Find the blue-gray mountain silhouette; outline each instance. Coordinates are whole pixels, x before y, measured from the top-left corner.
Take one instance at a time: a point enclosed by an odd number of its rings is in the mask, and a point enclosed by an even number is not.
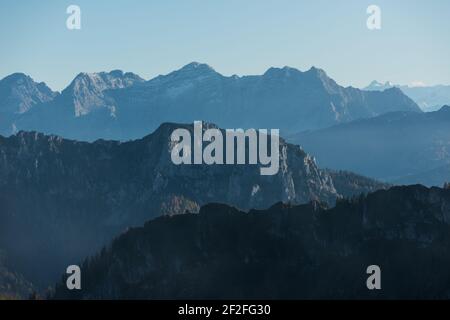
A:
[[[393,87],[397,87],[418,104],[421,109],[426,112],[439,110],[442,106],[450,104],[450,85],[419,86],[397,85],[390,82],[381,83],[377,81],[372,81],[369,86],[365,87],[364,90],[373,91],[382,91]]]
[[[446,170],[450,164],[450,106],[444,106],[439,111],[425,113],[403,112],[388,113],[375,118],[360,120],[315,131],[305,132],[291,136],[289,140],[302,146],[316,157],[320,166],[338,169],[344,169],[368,176],[399,183],[418,183],[441,186],[450,178],[450,174]]]
[[[16,132],[15,124],[21,115],[25,114],[35,106],[53,100],[58,94],[54,92],[43,83],[37,83],[32,79],[24,74],[20,73],[14,73],[0,81],[0,134],[11,133]]]
[[[41,104],[31,109],[14,122],[14,127],[20,130],[33,130],[79,140],[94,140],[99,138],[123,140],[139,138],[154,130],[163,122],[191,123],[195,120],[202,120],[216,123],[224,128],[280,128],[283,135],[304,130],[322,128],[357,119],[375,116],[392,111],[415,111],[420,112],[420,108],[396,87],[382,92],[369,92],[350,87],[344,88],[328,77],[323,70],[315,68],[302,72],[293,68],[271,68],[259,76],[228,77],[220,74],[206,64],[192,63],[174,72],[145,81],[133,74],[116,71],[110,73],[90,74],[80,74],[60,95],[50,102]],[[3,131],[4,135],[12,133]]]

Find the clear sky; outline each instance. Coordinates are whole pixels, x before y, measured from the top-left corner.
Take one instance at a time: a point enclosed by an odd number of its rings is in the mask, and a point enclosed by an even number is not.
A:
[[[361,87],[375,80],[406,84],[421,82],[428,84],[450,84],[450,0],[444,0],[243,0],[80,0],[30,0],[26,1],[0,0],[0,79],[16,71],[31,75],[36,81],[44,81],[55,90],[61,90],[80,72],[109,71],[115,69],[134,72],[147,79],[170,72],[192,61],[207,63],[224,75],[262,74],[269,67],[286,65],[304,70],[314,65],[323,69],[340,84]],[[66,29],[66,8],[71,4],[80,5],[82,29],[73,31]],[[379,5],[382,15],[382,30],[370,31],[366,26],[367,8],[371,4]]]

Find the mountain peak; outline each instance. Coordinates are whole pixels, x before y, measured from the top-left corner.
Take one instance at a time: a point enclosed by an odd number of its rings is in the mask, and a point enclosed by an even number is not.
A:
[[[450,105],[445,105],[441,107],[438,111],[439,112],[441,112],[450,113]]]
[[[145,81],[140,77],[132,72],[127,72],[125,73],[121,70],[117,69],[109,72],[100,72],[92,73],[82,72],[77,75],[74,79],[74,81],[92,81],[96,82],[101,81],[111,82],[117,79],[121,80],[125,80],[139,82]]]
[[[115,108],[106,101],[108,100],[105,96],[104,91],[109,90],[128,88],[135,84],[144,82],[144,80],[134,73],[125,73],[120,70],[114,70],[110,72],[89,73],[83,72],[78,74],[67,88],[63,90],[62,95],[74,104],[75,112],[76,117],[88,114],[95,109],[107,107],[111,112],[113,116]]]
[[[328,77],[326,73],[323,69],[315,67],[316,66],[312,66],[307,72],[306,70],[306,73],[310,73],[315,74],[321,76],[326,76]]]
[[[390,81],[387,81],[383,83],[376,80],[373,80],[369,85],[369,87],[386,87],[390,86],[391,87],[395,85]]]
[[[373,80],[369,85],[369,87],[376,86],[376,87],[384,85],[382,83],[376,80]]]
[[[328,76],[326,72],[322,69],[312,66],[309,70],[305,72],[305,75],[314,79],[317,79],[325,89],[328,93],[338,93],[341,88],[333,79]]]
[[[16,73],[11,74],[0,80],[0,84],[3,86],[21,86],[19,85],[34,86],[47,87],[47,89],[51,91],[46,85],[44,82],[37,82],[28,75],[20,72]]]
[[[196,62],[192,62],[179,69],[171,72],[165,75],[161,75],[148,81],[147,83],[152,84],[157,84],[169,82],[182,80],[183,81],[187,80],[188,81],[196,80],[209,79],[213,77],[221,76],[221,74],[215,71],[212,67],[207,64]]]
[[[181,70],[190,70],[194,69],[201,70],[208,70],[215,71],[212,67],[207,64],[203,63],[195,62],[196,61],[189,63],[181,68]]]
[[[311,67],[308,71],[302,72],[299,70],[295,68],[287,66],[285,66],[281,68],[277,67],[270,67],[264,74],[265,77],[289,77],[293,75],[297,75],[300,76],[302,75],[307,77],[309,76],[317,78],[323,81],[327,81],[330,80],[325,71],[319,68],[313,67],[315,66]]]
[[[363,88],[363,90],[370,91],[383,91],[391,88],[396,87],[396,85],[390,81],[387,81],[383,83],[376,80],[373,80],[367,87]]]
[[[123,77],[125,75],[123,71],[119,69],[116,69],[111,71],[108,73],[112,76],[117,77]]]
[[[11,116],[14,114],[21,114],[27,111],[35,105],[52,100],[58,93],[52,91],[44,82],[36,83],[31,77],[23,73],[14,73],[0,80],[0,104],[3,112],[5,112]]]
[[[194,76],[198,75],[202,76],[207,75],[213,75],[218,74],[212,67],[207,64],[196,62],[191,62],[175,72],[179,74],[185,74],[189,76]]]
[[[288,77],[294,74],[300,74],[301,72],[297,69],[287,66],[285,66],[281,68],[275,67],[270,67],[264,74],[264,76],[271,77]]]
[[[88,73],[84,72],[80,73],[76,76],[72,82],[64,91],[76,91],[82,88],[99,92],[109,89],[118,89],[128,87],[134,84],[140,82],[145,81],[137,75],[133,73],[129,72],[125,73],[121,70],[114,70],[110,72]]]
[[[332,78],[329,78],[326,72],[322,69],[318,68],[314,66],[312,66],[309,70],[304,73],[308,74],[313,75],[321,79],[322,80],[328,80]]]
[[[16,82],[22,80],[32,80],[31,77],[23,73],[18,72],[7,76],[1,80],[0,81],[3,82]]]

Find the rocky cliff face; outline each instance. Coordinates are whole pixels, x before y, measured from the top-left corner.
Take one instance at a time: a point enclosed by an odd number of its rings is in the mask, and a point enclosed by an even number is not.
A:
[[[297,146],[280,141],[280,170],[276,176],[261,176],[258,165],[174,165],[170,158],[171,144],[170,135],[175,128],[184,127],[192,131],[192,126],[171,124],[164,124],[154,133],[139,140],[124,143],[100,140],[93,143],[78,142],[36,133],[21,132],[9,138],[0,138],[0,247],[9,253],[21,272],[28,278],[42,285],[57,275],[70,263],[75,263],[105,244],[114,236],[131,226],[137,226],[154,217],[198,211],[199,207],[210,202],[227,203],[245,210],[252,208],[265,208],[278,201],[300,203],[316,200],[331,204],[341,195],[334,187],[331,176],[317,167],[314,160]],[[367,191],[362,189],[349,192],[342,188],[344,195]]]
[[[448,268],[450,261],[450,190],[410,186],[380,191],[351,200],[339,201],[335,208],[327,209],[316,202],[307,205],[295,206],[278,204],[267,210],[252,210],[246,213],[225,205],[213,204],[201,208],[200,214],[158,218],[147,223],[144,227],[132,229],[119,237],[109,246],[83,264],[83,290],[69,292],[63,283],[57,286],[53,298],[93,299],[103,298],[172,299],[308,299],[314,298],[337,299],[424,299],[435,298],[448,299],[450,295],[450,272]],[[381,267],[381,290],[369,291],[366,286],[366,268],[372,264]]]
[[[4,112],[8,111],[12,113],[21,114],[27,112],[35,105],[52,100],[57,94],[47,87],[44,82],[36,83],[32,78],[21,73],[15,73],[1,80],[0,81],[0,101],[1,111]]]
[[[126,88],[143,82],[144,80],[138,76],[132,73],[125,73],[119,70],[115,70],[108,73],[104,72],[96,73],[80,73],[66,89],[62,92],[61,101],[55,102],[58,104],[64,104],[72,109],[75,117],[83,116],[96,111],[96,110],[105,108],[109,110],[111,115],[115,116],[115,109],[114,102],[107,98],[107,90],[114,90]]]

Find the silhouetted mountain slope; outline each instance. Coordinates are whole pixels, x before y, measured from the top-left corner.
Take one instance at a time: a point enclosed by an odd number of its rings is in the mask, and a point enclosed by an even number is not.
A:
[[[261,76],[227,77],[220,74],[206,64],[191,63],[176,71],[144,82],[136,75],[119,71],[95,74],[81,74],[55,99],[23,115],[16,125],[21,130],[30,130],[61,135],[65,137],[80,140],[94,140],[98,138],[125,140],[139,138],[158,127],[163,122],[191,123],[195,120],[202,120],[216,123],[225,128],[278,128],[284,134],[325,127],[361,118],[370,117],[393,111],[414,111],[421,112],[419,107],[399,90],[395,88],[381,92],[369,92],[350,87],[344,88],[328,77],[324,71],[313,67],[305,72],[290,68],[270,68]]]
[[[85,261],[82,267],[83,286],[81,291],[68,291],[63,282],[56,287],[55,298],[93,299],[92,298],[182,299],[229,298],[233,299],[362,298],[402,299],[411,298],[450,298],[450,190],[428,188],[418,186],[396,187],[351,200],[339,201],[335,208],[327,209],[316,202],[307,205],[295,206],[278,204],[267,210],[244,212],[225,205],[213,204],[202,207],[199,214],[157,218],[141,228],[131,229],[94,257]],[[366,268],[372,264],[381,267],[381,290],[369,291],[366,286]]]
[[[341,196],[334,188],[331,176],[317,167],[313,159],[297,146],[280,141],[280,170],[275,176],[260,176],[259,165],[173,165],[170,156],[172,146],[170,136],[174,129],[182,127],[192,131],[192,125],[163,124],[156,132],[139,140],[124,143],[100,140],[93,143],[78,142],[41,134],[22,132],[8,138],[0,138],[0,233],[0,247],[5,249],[23,273],[36,284],[45,285],[69,264],[75,263],[96,250],[116,235],[131,226],[137,226],[152,218],[162,215],[197,211],[200,206],[210,202],[227,203],[242,209],[265,208],[279,201],[297,203],[305,203],[311,200],[318,200],[332,204]],[[366,192],[366,186],[360,186],[361,190],[353,189],[355,193]],[[213,125],[204,125],[204,130]]]
[[[372,177],[389,181],[396,181],[404,176],[417,175],[450,164],[450,106],[445,106],[436,112],[424,113],[398,112],[385,114],[374,118],[356,121],[317,131],[304,132],[290,137],[289,140],[303,147],[316,157],[320,166],[348,170]],[[428,184],[427,180],[418,180],[419,183]],[[437,185],[442,185],[445,181],[441,180]]]

